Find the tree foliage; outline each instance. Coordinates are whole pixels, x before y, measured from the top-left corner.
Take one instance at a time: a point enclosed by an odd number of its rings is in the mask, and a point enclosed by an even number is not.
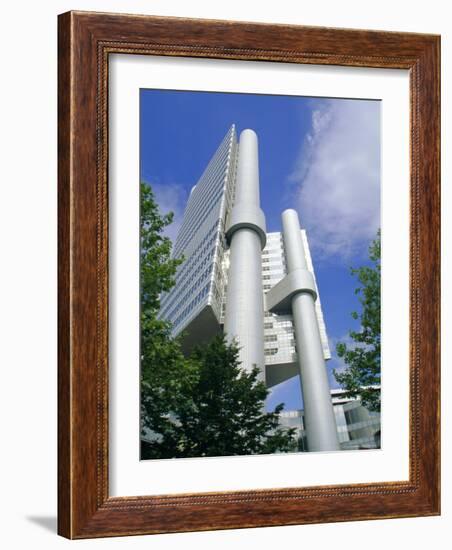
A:
[[[173,222],[173,212],[161,216],[151,188],[146,183],[141,183],[141,200],[140,249],[141,259],[140,266],[141,288],[141,304],[142,312],[146,317],[155,318],[160,306],[159,296],[163,292],[169,291],[175,284],[174,278],[177,267],[184,259],[171,259],[171,240],[163,235],[164,228]]]
[[[161,216],[151,190],[145,183],[141,187],[141,430],[146,442],[142,443],[141,458],[164,458],[214,456],[282,452],[296,449],[292,430],[279,427],[278,416],[284,405],[280,405],[271,413],[265,413],[264,406],[268,391],[264,383],[258,381],[258,368],[249,373],[241,369],[236,344],[227,344],[223,336],[218,336],[209,343],[198,347],[187,357],[183,356],[179,338],[172,339],[170,322],[157,319],[160,304],[159,295],[172,288],[177,267],[181,261],[171,257],[171,241],[162,235],[164,229],[172,220],[172,214]]]
[[[164,228],[172,222],[173,217],[172,213],[161,215],[150,187],[142,182],[141,187],[141,229],[140,234],[141,260],[140,264],[141,332],[140,346],[141,350],[141,421],[142,431],[150,428],[153,432],[167,434],[166,439],[171,439],[172,423],[168,416],[182,396],[181,392],[184,385],[184,378],[190,375],[178,342],[171,338],[171,324],[156,317],[160,307],[160,294],[172,288],[177,267],[182,261],[171,258],[171,240],[163,235]]]
[[[174,403],[170,415],[159,427],[160,436],[149,442],[143,447],[143,458],[198,457],[272,453],[295,450],[294,430],[288,430],[280,427],[278,422],[279,414],[283,406],[279,405],[273,413],[266,413],[263,409],[268,392],[264,383],[258,380],[258,367],[249,372],[242,370],[238,357],[238,347],[234,344],[227,344],[223,335],[214,338],[207,344],[197,347],[186,361],[187,374],[176,382],[177,389],[181,389],[181,399]]]
[[[374,265],[361,267],[356,269],[352,268],[351,273],[358,278],[359,285],[354,292],[359,296],[361,312],[352,312],[353,319],[360,321],[360,330],[348,332],[353,344],[341,342],[336,345],[336,350],[339,357],[343,359],[347,367],[343,372],[334,371],[334,375],[338,383],[346,390],[349,397],[360,396],[363,405],[372,411],[380,411],[381,333],[381,321],[380,317],[381,307],[380,295],[381,279],[381,247],[380,230],[372,242],[369,248],[369,258]]]

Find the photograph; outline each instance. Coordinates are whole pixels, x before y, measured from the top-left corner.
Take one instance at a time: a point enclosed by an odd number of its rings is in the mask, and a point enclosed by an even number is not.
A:
[[[1,129],[4,135],[1,174],[2,339],[0,349],[3,380],[0,402],[2,423],[2,547],[6,550],[122,550],[275,550],[306,546],[318,550],[358,544],[368,550],[445,550],[452,544],[452,398],[452,367],[452,284],[452,170],[452,113],[447,85],[452,82],[452,21],[448,2],[411,3],[320,0],[316,2],[245,2],[85,0],[17,1],[2,5],[4,43]]]
[[[419,13],[419,27],[406,22],[406,12],[395,18],[393,6],[371,27],[340,9],[330,20],[324,15],[338,9],[334,3],[315,20],[277,10],[266,18],[210,17],[204,6],[200,13],[155,14],[68,10],[58,16],[58,256],[58,427],[58,534],[70,539],[210,531],[240,530],[240,539],[253,528],[302,526],[317,548],[319,531],[328,523],[351,524],[345,538],[371,540],[381,547],[381,536],[368,537],[369,521],[438,516],[441,512],[440,485],[440,81],[441,35],[431,13]]]
[[[359,99],[141,88],[140,93],[140,204],[140,460],[316,452],[368,451],[382,449],[381,406],[381,218],[381,100],[370,98]]]

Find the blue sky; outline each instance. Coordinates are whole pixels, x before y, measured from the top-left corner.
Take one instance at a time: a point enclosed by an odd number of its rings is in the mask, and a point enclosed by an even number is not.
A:
[[[335,355],[335,343],[346,339],[349,330],[359,328],[349,313],[360,308],[355,294],[356,280],[350,275],[350,268],[367,264],[367,249],[380,224],[380,103],[376,101],[224,93],[144,90],[140,94],[140,127],[141,179],[152,185],[162,212],[173,211],[175,215],[174,223],[168,229],[168,235],[175,239],[190,189],[197,181],[228,129],[234,123],[239,134],[245,128],[252,128],[258,135],[261,202],[266,218],[268,231],[281,231],[280,214],[287,207],[298,210],[302,227],[307,231],[333,358],[327,363],[331,387],[337,387],[331,370],[344,367]],[[268,408],[284,401],[287,410],[302,407],[299,380],[295,378],[274,388],[268,400]]]

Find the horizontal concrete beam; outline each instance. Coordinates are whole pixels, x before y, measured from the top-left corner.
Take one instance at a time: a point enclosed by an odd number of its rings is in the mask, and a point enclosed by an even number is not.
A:
[[[266,375],[265,380],[267,388],[270,388],[283,382],[300,374],[297,360],[293,362],[287,363],[266,364],[265,368],[266,370]]]
[[[228,220],[226,230],[226,238],[230,243],[232,236],[237,230],[245,228],[252,229],[258,233],[261,243],[261,249],[265,248],[266,242],[266,227],[265,216],[261,208],[253,204],[242,202],[234,205]]]
[[[306,269],[296,269],[287,275],[265,294],[266,305],[265,309],[270,312],[279,314],[292,313],[291,306],[292,297],[301,292],[312,294],[314,300],[318,299],[314,279],[310,271]]]

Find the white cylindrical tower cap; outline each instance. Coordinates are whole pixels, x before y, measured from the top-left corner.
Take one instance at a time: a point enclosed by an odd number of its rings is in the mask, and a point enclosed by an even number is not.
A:
[[[237,172],[237,179],[235,203],[250,203],[259,206],[260,202],[259,185],[258,147],[258,139],[256,133],[250,129],[246,129],[241,132],[239,142],[239,154]]]

